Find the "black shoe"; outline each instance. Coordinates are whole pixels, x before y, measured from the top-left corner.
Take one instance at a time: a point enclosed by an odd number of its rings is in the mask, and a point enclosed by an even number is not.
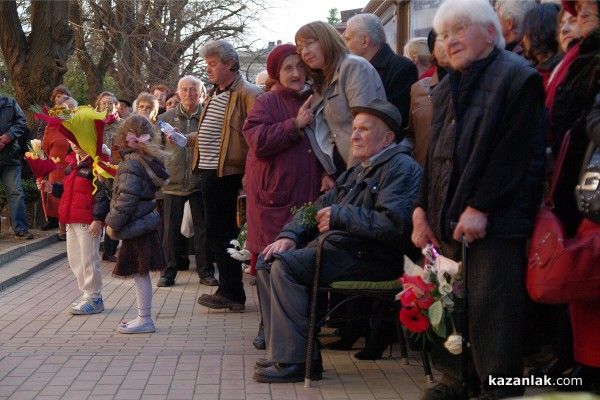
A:
[[[102,259],[103,261],[116,262],[116,256],[114,255],[109,255],[103,254]]]
[[[439,383],[432,387],[421,392],[419,399],[422,400],[460,400],[464,398],[464,391],[460,382],[451,384],[443,383]]]
[[[361,360],[376,360],[381,359],[386,348],[398,340],[395,330],[395,324],[382,323],[380,327],[371,331],[366,340],[366,344],[364,349],[356,353],[354,357]]]
[[[263,368],[268,368],[275,364],[275,363],[267,358],[259,358],[256,362],[256,367]]]
[[[157,285],[157,287],[170,287],[174,285],[175,283],[174,279],[165,277],[161,277],[158,282]]]
[[[29,240],[33,239],[33,235],[28,232],[30,231],[25,230],[14,234],[15,238],[15,239],[22,240]]]
[[[258,350],[265,350],[266,348],[266,344],[265,337],[263,336],[256,336],[254,340],[253,341],[253,346]]]
[[[297,364],[290,364],[276,363],[267,368],[259,368],[255,370],[254,379],[255,381],[263,383],[287,383],[300,382],[304,381],[305,369],[305,363]],[[311,380],[322,380],[322,372],[313,371],[311,374]]]
[[[566,361],[561,358],[555,358],[546,365],[541,367],[533,368],[529,370],[529,375],[538,377],[549,376],[553,378],[561,377],[564,373],[573,367],[572,363]]]
[[[258,350],[265,350],[266,348],[266,343],[264,333],[264,327],[262,323],[261,323],[259,327],[259,331],[258,331],[257,335],[253,341],[253,346]]]
[[[207,276],[205,277],[200,277],[200,284],[203,284],[207,286],[217,286],[219,285],[219,281],[213,276]]]
[[[228,309],[235,312],[241,312],[245,310],[245,304],[243,303],[234,301],[217,294],[203,294],[197,301],[197,303],[206,307],[214,309]]]
[[[268,368],[272,366],[276,363],[267,358],[259,358],[256,362],[255,368]],[[322,359],[320,355],[318,360],[313,361],[313,371],[316,373],[323,373]]]
[[[40,227],[40,230],[45,231],[59,228],[59,222],[57,218],[49,217],[46,223]]]
[[[351,350],[356,342],[363,337],[369,336],[370,329],[368,320],[364,319],[348,321],[343,327],[336,329],[334,333],[338,334],[341,338],[336,341],[326,344],[325,347],[332,350]]]

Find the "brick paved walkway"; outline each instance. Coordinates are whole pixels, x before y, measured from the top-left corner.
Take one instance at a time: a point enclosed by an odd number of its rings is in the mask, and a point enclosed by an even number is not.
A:
[[[112,264],[103,263],[105,312],[89,316],[71,316],[66,308],[80,296],[66,260],[61,259],[0,292],[0,399],[205,399],[288,400],[349,399],[356,400],[387,399],[416,399],[425,382],[417,353],[411,353],[410,366],[402,365],[396,350],[393,357],[375,361],[359,361],[352,356],[355,351],[323,351],[325,378],[308,389],[301,384],[260,384],[253,382],[254,362],[265,353],[253,348],[252,342],[258,327],[257,300],[254,289],[246,284],[248,299],[245,313],[210,310],[197,304],[197,296],[215,289],[198,283],[198,276],[190,271],[180,272],[175,286],[170,288],[155,288],[159,275],[153,275],[154,296],[152,313],[158,330],[152,334],[126,335],[116,332],[115,328],[120,321],[133,319],[136,313],[134,282],[111,277]]]

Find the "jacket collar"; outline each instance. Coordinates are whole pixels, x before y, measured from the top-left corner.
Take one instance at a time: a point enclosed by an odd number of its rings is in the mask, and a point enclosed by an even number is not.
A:
[[[177,112],[178,116],[181,116],[186,118],[187,119],[195,118],[199,118],[202,109],[199,103],[196,109],[191,115],[186,112],[181,104],[177,107]]]
[[[391,48],[388,43],[383,43],[380,48],[370,61],[374,68],[382,68],[386,67],[390,58],[395,54]]]

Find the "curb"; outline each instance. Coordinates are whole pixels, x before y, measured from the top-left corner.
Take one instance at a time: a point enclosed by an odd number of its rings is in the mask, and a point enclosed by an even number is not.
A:
[[[39,249],[47,246],[54,243],[58,242],[58,235],[50,235],[45,237],[28,241],[23,241],[24,245],[16,245],[0,253],[0,268],[5,264],[25,254]]]
[[[49,245],[47,240],[41,240],[34,244],[35,250],[28,246],[22,247],[29,247],[29,252],[20,252],[21,258],[18,256],[9,262],[0,266],[0,291],[4,290],[10,286],[26,278],[32,274],[44,268],[49,265],[66,257],[66,244],[59,242],[55,237],[51,240]],[[15,249],[17,254],[19,254],[19,249]],[[43,253],[38,250],[44,249]]]

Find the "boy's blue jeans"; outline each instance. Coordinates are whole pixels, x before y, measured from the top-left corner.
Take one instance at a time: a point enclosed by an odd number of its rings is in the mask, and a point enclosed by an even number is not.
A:
[[[15,233],[19,233],[24,231],[28,231],[28,223],[25,215],[24,194],[21,182],[21,165],[16,165],[12,166],[0,166],[0,178],[6,193],[12,228]]]

